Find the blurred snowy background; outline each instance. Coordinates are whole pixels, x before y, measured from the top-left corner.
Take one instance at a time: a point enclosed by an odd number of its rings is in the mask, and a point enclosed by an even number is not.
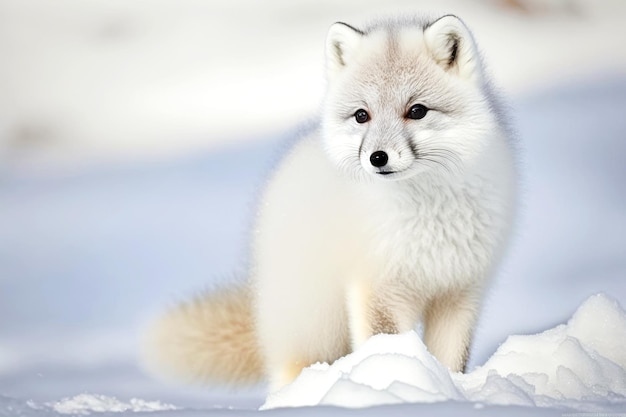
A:
[[[29,400],[45,402],[86,392],[169,401],[184,407],[258,407],[263,401],[262,390],[239,393],[164,384],[143,375],[136,363],[136,344],[144,322],[171,302],[244,270],[246,235],[257,188],[285,141],[293,137],[299,124],[315,116],[323,90],[323,44],[328,26],[337,19],[357,25],[383,13],[457,13],[473,30],[495,80],[510,102],[520,136],[524,201],[518,236],[489,296],[472,353],[471,367],[482,364],[508,335],[537,332],[567,319],[587,296],[602,291],[626,305],[626,50],[626,2],[619,0],[477,0],[307,1],[109,0],[0,0],[0,405]]]

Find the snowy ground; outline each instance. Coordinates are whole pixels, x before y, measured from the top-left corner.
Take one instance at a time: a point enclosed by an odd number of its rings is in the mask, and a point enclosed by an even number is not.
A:
[[[467,401],[479,405],[521,405],[531,407],[570,408],[580,411],[623,410],[626,405],[626,353],[623,348],[626,338],[626,313],[616,302],[602,293],[589,298],[567,323],[536,335],[510,336],[485,364],[465,373],[452,373],[429,353],[417,333],[413,331],[399,335],[377,335],[368,340],[361,348],[331,364],[315,364],[304,370],[293,383],[270,395],[260,409],[303,406],[326,405],[361,408],[379,405],[410,403],[437,403],[445,401]]]
[[[92,88],[111,88],[111,95],[92,94],[90,100],[107,97],[102,103],[105,119],[91,120],[93,110],[81,113],[71,97],[63,99],[63,80],[74,89],[83,88],[63,77],[53,86],[28,83],[38,76],[49,83],[56,78],[24,63],[0,67],[5,95],[0,96],[2,140],[11,139],[15,120],[54,120],[59,129],[28,131],[19,137],[38,140],[47,137],[68,138],[48,153],[46,143],[6,146],[0,171],[0,415],[56,416],[65,411],[145,412],[159,407],[161,416],[252,415],[266,401],[262,388],[236,392],[224,389],[188,387],[156,381],[140,372],[135,356],[137,339],[145,321],[169,303],[217,281],[227,280],[240,271],[246,250],[246,232],[257,186],[283,143],[293,136],[288,120],[306,107],[298,107],[282,127],[274,120],[248,141],[222,148],[195,146],[203,134],[218,141],[251,133],[229,129],[242,122],[220,113],[227,130],[209,130],[210,120],[199,126],[202,110],[189,111],[188,120],[181,116],[193,103],[182,106],[162,91],[159,76],[141,87],[162,97],[151,101],[135,91],[116,114],[116,104],[124,85],[136,85],[133,73],[115,89],[105,82]],[[486,45],[494,71],[500,67],[505,87],[511,91],[521,142],[525,205],[518,236],[490,294],[475,341],[470,368],[484,365],[508,335],[537,333],[566,322],[587,298],[602,291],[626,307],[626,117],[626,82],[622,36],[610,36],[623,14],[611,12],[606,1],[588,15],[546,14],[524,27],[525,15],[507,16],[504,23],[478,25],[503,36],[487,36]],[[559,415],[565,411],[447,401],[433,404],[401,404],[363,410],[323,408],[267,411],[266,414],[401,415],[419,412],[444,415]],[[175,152],[170,158],[106,159],[90,166],[80,166],[81,146],[93,153],[107,152],[107,137],[119,136],[126,125],[125,138],[137,134],[140,145],[151,138],[169,150],[178,145],[160,143],[178,134],[192,153]],[[559,61],[567,75],[555,83],[557,65],[543,48],[530,51],[551,23],[559,25],[584,56],[572,57],[559,48]],[[45,23],[50,10],[34,13],[36,0],[0,2],[0,47],[11,45],[19,20],[6,18],[31,13]],[[500,55],[499,43],[509,30],[516,33],[521,56],[535,58],[528,67],[531,89],[521,81],[524,64]],[[459,6],[480,22],[494,21],[484,5],[473,8]],[[140,42],[124,52],[130,55],[153,43],[141,43],[155,27],[139,25]],[[173,112],[158,125],[159,113],[140,106],[148,102],[160,104]],[[89,19],[81,26],[68,25],[64,36],[91,28]],[[322,15],[304,32],[313,39],[317,37]],[[191,90],[197,78],[177,72],[172,79],[187,82]],[[243,69],[228,75],[252,84],[251,75]],[[584,35],[611,40],[606,43],[582,43]],[[264,109],[280,113],[281,105],[261,100]],[[296,68],[310,58],[287,54]],[[95,54],[86,64],[89,71],[102,63]],[[101,136],[90,134],[107,124],[114,125]],[[84,136],[94,140],[87,146],[71,141]],[[34,165],[42,156],[55,167]],[[618,411],[609,400],[598,409]],[[132,22],[133,8],[119,15]],[[65,0],[65,6],[79,13],[75,2]],[[534,38],[524,44],[520,28]],[[550,38],[555,46],[564,45],[564,38]],[[314,99],[308,83],[303,96]],[[163,0],[155,10],[162,12],[168,3]],[[75,167],[64,172],[61,160]],[[184,59],[180,68],[196,68]],[[588,25],[576,26],[577,19],[587,19]],[[174,37],[166,45],[177,45],[181,38]],[[136,124],[122,119],[137,116]],[[51,111],[59,98],[58,114]],[[606,61],[586,59],[602,55]]]

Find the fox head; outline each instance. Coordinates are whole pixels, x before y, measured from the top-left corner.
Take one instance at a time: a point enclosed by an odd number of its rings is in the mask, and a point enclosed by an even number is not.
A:
[[[363,32],[343,23],[332,24],[327,37],[326,53],[327,91],[322,116],[323,146],[339,168],[358,178],[364,177],[388,180],[403,180],[425,172],[457,172],[474,163],[499,129],[484,78],[481,59],[471,34],[462,21],[455,16],[449,15],[429,23],[397,22],[378,24]]]

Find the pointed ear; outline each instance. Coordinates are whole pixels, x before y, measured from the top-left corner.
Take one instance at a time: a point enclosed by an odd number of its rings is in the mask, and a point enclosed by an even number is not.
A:
[[[456,74],[461,77],[475,81],[482,81],[482,71],[480,59],[474,40],[470,32],[463,22],[455,16],[451,15],[446,15],[435,21],[424,30],[424,37],[426,45],[431,55],[437,64],[447,71]]]
[[[326,63],[327,79],[331,79],[348,65],[350,65],[355,51],[359,44],[363,35],[362,32],[342,22],[336,22],[329,29],[326,41]]]

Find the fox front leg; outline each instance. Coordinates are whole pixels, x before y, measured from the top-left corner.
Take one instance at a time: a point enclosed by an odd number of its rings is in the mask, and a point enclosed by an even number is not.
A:
[[[353,282],[348,286],[347,297],[347,306],[349,329],[352,351],[356,350],[372,336],[378,334],[394,334],[398,333],[398,327],[396,321],[391,312],[379,301],[377,301],[373,287],[370,283],[358,282]]]
[[[465,372],[469,355],[469,351],[480,303],[480,297],[474,292],[459,290],[446,292],[435,297],[429,302],[424,315],[424,341],[429,351],[443,364],[454,372]]]
[[[346,295],[346,308],[348,315],[348,323],[350,339],[352,351],[357,349],[368,339],[373,335],[369,323],[369,311],[371,300],[371,296],[372,290],[370,285],[363,282],[353,281],[348,284]]]

